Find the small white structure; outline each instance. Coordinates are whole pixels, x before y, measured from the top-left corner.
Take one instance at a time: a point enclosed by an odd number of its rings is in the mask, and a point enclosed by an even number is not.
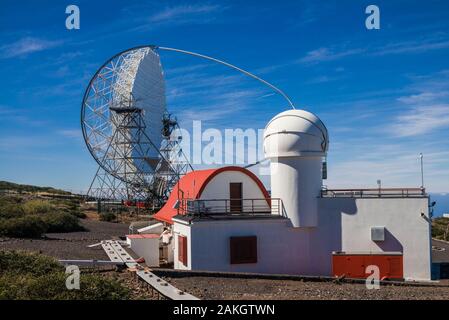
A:
[[[271,198],[258,177],[244,168],[234,167],[193,171],[181,178],[166,204],[154,217],[159,220],[172,230],[174,237],[174,265],[176,269],[332,276],[366,278],[365,267],[369,265],[378,265],[381,278],[395,278],[415,280],[431,280],[431,262],[430,223],[428,203],[429,199],[424,189],[418,188],[349,190],[327,190],[322,187],[322,163],[328,149],[328,133],[323,123],[313,114],[300,110],[290,110],[277,115],[268,123],[264,137],[265,156],[271,160]]]
[[[136,254],[145,259],[145,263],[147,266],[154,267],[159,266],[159,238],[160,238],[159,234],[132,234],[126,236],[127,241],[130,245],[130,247]]]

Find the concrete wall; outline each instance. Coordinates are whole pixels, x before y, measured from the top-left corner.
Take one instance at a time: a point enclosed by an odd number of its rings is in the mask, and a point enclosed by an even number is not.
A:
[[[359,251],[368,251],[375,252],[396,251],[403,252],[404,262],[404,275],[405,279],[430,280],[431,270],[431,245],[429,215],[427,198],[366,198],[362,199],[340,198],[321,198],[319,202],[319,227],[315,241],[326,239],[330,243],[332,238],[336,240],[340,238],[340,249],[336,244],[331,249],[350,252]],[[385,241],[376,242],[371,240],[371,229],[375,226],[385,226]],[[319,247],[316,241],[313,246]],[[420,214],[425,213],[423,218]]]
[[[144,257],[146,265],[153,267],[159,267],[159,238],[154,238],[150,239],[146,238],[130,238],[131,249],[139,256]]]
[[[207,220],[193,222],[190,226],[175,222],[175,231],[188,236],[188,251],[189,264],[187,268],[177,261],[177,247],[175,251],[175,268],[184,269],[238,272],[249,272],[295,274],[310,274],[312,266],[309,264],[308,235],[310,231],[306,229],[302,230],[292,228],[289,219],[262,219],[213,221]],[[252,236],[257,235],[258,259],[257,264],[230,264],[230,236]]]
[[[275,273],[311,275],[332,275],[332,251],[358,252],[363,251],[379,252],[396,251],[403,252],[404,260],[404,275],[405,279],[430,280],[431,274],[431,263],[430,226],[428,222],[428,198],[378,198],[366,199],[344,198],[318,198],[318,228],[293,228],[290,219],[238,219],[219,221],[203,220],[194,222],[190,225],[176,221],[174,225],[175,235],[175,268],[182,269],[221,271]],[[258,252],[258,264],[230,265],[229,236],[252,236],[257,236]],[[177,239],[178,233],[188,236],[188,266],[184,266],[177,261]],[[371,242],[371,230],[372,226],[384,226],[386,231],[385,242]],[[420,216],[423,211],[424,217]]]

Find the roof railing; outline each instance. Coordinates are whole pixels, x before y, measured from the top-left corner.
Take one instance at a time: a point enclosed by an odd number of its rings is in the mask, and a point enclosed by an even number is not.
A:
[[[351,189],[331,189],[323,188],[321,192],[321,197],[341,197],[364,198],[374,198],[378,197],[383,198],[397,198],[426,197],[427,195],[425,188],[385,188]]]
[[[205,216],[270,216],[272,215],[285,216],[284,207],[280,198],[244,198],[240,199],[182,199],[179,201],[178,214],[183,215],[200,217]]]

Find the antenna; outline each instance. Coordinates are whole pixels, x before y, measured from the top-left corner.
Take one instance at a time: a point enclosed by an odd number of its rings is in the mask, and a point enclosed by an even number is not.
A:
[[[420,158],[421,174],[421,189],[424,189],[424,175],[423,158],[423,153],[420,153]]]

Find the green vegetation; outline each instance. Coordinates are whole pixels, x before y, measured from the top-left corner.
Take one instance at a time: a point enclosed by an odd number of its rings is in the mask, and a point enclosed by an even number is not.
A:
[[[62,212],[54,212],[43,215],[42,218],[43,222],[48,226],[46,232],[54,232],[54,233],[58,232],[62,233],[66,232],[81,231],[85,229],[79,224],[78,218],[68,213]]]
[[[437,239],[449,241],[449,218],[439,217],[432,219],[432,237]],[[446,234],[446,239],[445,237]]]
[[[0,236],[4,236],[22,238],[39,238],[48,230],[48,226],[41,217],[29,215],[30,216],[25,216],[16,218],[4,219],[0,219]]]
[[[50,187],[40,187],[28,185],[18,184],[5,181],[0,181],[0,190],[14,191],[19,193],[28,192],[33,192],[31,193],[40,192],[44,192],[57,194],[64,195],[68,195],[71,193],[69,192],[57,189]]]
[[[79,290],[68,290],[65,285],[66,277],[64,269],[55,259],[38,254],[14,251],[0,251],[0,300],[11,299],[36,300],[105,300],[130,299],[130,291],[117,280],[105,277],[95,273],[87,274],[81,273]]]
[[[4,195],[0,197],[0,236],[16,237],[23,238],[40,238],[44,233],[51,232],[70,232],[83,230],[83,228],[79,223],[79,217],[83,218],[84,214],[80,210],[78,200],[46,200]]]
[[[86,218],[86,217],[85,213],[80,210],[80,201],[77,199],[69,199],[71,200],[63,199],[55,199],[50,201],[53,206],[60,211],[68,213],[79,218]]]
[[[23,209],[26,214],[39,214],[46,213],[50,212],[53,208],[49,201],[48,201],[36,199],[34,200],[30,200],[25,203],[22,205]]]
[[[111,212],[101,212],[99,216],[100,221],[103,221],[112,222],[117,220],[117,215],[115,213]]]

